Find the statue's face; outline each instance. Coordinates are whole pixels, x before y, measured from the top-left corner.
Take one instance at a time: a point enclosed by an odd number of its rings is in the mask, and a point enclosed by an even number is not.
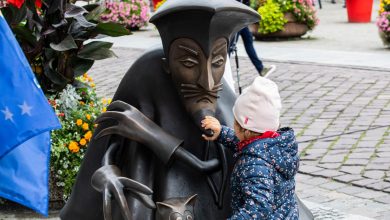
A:
[[[222,88],[221,80],[225,69],[225,65],[227,57],[227,39],[220,37],[213,43],[209,54],[205,54],[199,45],[194,40],[186,38],[180,38],[176,40],[170,45],[169,56],[169,68],[174,82],[184,104],[186,109],[191,115],[199,127],[200,123],[204,116],[209,115],[213,116],[215,114],[218,95],[218,93]]]

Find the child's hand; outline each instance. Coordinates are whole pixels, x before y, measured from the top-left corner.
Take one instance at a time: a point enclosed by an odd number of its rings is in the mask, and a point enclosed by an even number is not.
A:
[[[215,118],[211,116],[206,116],[204,120],[201,121],[202,125],[202,127],[206,129],[210,129],[214,132],[213,136],[209,137],[203,134],[202,136],[205,140],[209,141],[213,141],[217,139],[220,134],[221,130],[221,125],[219,121]]]

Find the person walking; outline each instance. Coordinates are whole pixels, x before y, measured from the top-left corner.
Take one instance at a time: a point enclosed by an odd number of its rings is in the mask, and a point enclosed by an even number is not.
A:
[[[245,27],[237,33],[237,34],[232,42],[230,46],[229,54],[231,54],[238,40],[238,36],[241,36],[244,44],[244,46],[248,56],[258,72],[260,76],[266,77],[269,73],[273,72],[276,68],[276,66],[272,65],[265,67],[264,66],[262,62],[258,57],[255,49],[253,45],[253,36],[251,32],[248,27]],[[249,0],[236,0],[248,6],[250,5],[250,4]]]

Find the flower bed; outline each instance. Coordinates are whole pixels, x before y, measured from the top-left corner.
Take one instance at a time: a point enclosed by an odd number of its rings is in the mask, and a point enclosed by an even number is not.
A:
[[[294,22],[299,24],[303,24],[307,26],[308,30],[313,30],[319,21],[316,15],[316,11],[312,4],[312,0],[251,0],[251,6],[259,12],[262,18],[259,22],[258,32],[264,35],[273,33],[284,30],[285,26],[289,21],[286,17],[286,14],[292,14],[294,18]]]
[[[76,87],[69,85],[61,92],[48,98],[50,104],[51,104],[59,118],[63,129],[52,131],[51,168],[52,180],[57,190],[60,190],[64,200],[66,200],[70,194],[82,160],[87,149],[87,146],[91,139],[95,126],[94,121],[101,112],[104,112],[109,101],[104,99],[101,101],[96,95],[92,79],[86,74],[75,79],[85,86]]]
[[[379,15],[379,16],[376,23],[379,29],[379,33],[381,38],[382,38],[384,45],[390,48],[390,0],[381,0],[380,4]]]
[[[105,2],[106,9],[105,13],[100,16],[101,20],[105,22],[112,22],[124,25],[125,27],[133,30],[138,29],[147,25],[147,22],[149,18],[149,8],[148,3],[144,0],[129,0],[125,1],[116,2],[108,1]]]

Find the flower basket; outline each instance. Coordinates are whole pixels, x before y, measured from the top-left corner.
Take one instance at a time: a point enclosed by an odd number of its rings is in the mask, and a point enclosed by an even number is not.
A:
[[[346,5],[347,9],[348,19],[349,22],[362,23],[367,23],[371,21],[371,17],[373,2],[373,0],[346,0]]]
[[[278,38],[293,38],[300,37],[307,33],[309,29],[307,25],[302,23],[297,22],[293,14],[289,12],[284,14],[285,19],[287,19],[287,23],[284,26],[283,30],[271,33],[265,34],[259,33],[258,31],[259,27],[258,23],[251,25],[250,28],[256,40],[268,40]]]
[[[390,48],[390,34],[387,34],[380,30],[379,31],[379,35],[382,40],[384,45],[389,48]]]

